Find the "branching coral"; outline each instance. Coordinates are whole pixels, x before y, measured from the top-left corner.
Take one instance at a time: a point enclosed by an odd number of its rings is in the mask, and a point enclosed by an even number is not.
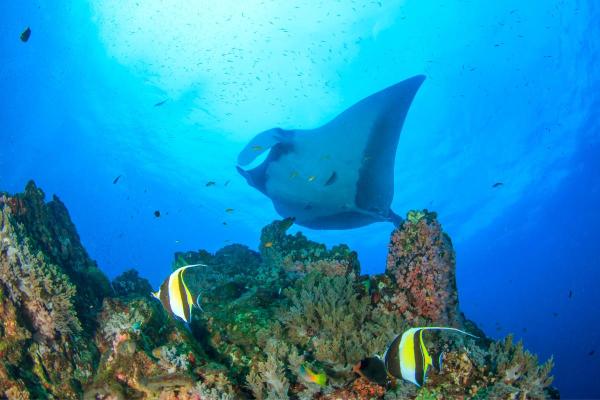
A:
[[[408,301],[415,310],[418,316],[424,317],[436,323],[443,324],[450,324],[455,322],[458,317],[458,302],[455,279],[455,258],[450,239],[443,231],[434,213],[425,211],[418,213],[412,212],[404,223],[393,232],[390,242],[386,270],[395,280],[398,287],[406,294]]]
[[[6,352],[1,370],[7,368],[0,378],[0,388],[7,390],[17,390],[20,386],[11,384],[10,371],[16,369],[20,372],[16,381],[26,382],[27,394],[36,397],[60,396],[66,399],[78,397],[81,385],[90,380],[95,352],[89,341],[84,339],[80,321],[75,310],[76,289],[62,268],[52,262],[52,258],[33,245],[33,240],[27,233],[23,225],[17,222],[11,207],[15,208],[22,217],[32,209],[24,200],[1,196],[0,201],[0,291],[2,298],[3,317],[0,323],[0,352]]]
[[[374,312],[369,296],[359,296],[355,286],[355,279],[351,276],[341,276],[329,277],[314,272],[297,282],[296,287],[285,290],[285,294],[289,303],[280,310],[279,318],[285,327],[288,338],[293,343],[306,348],[314,354],[315,359],[340,369],[347,368],[366,356],[382,352],[386,344],[396,332],[401,331],[402,323],[398,317]]]
[[[546,398],[545,389],[549,387],[553,380],[550,374],[553,367],[553,362],[552,358],[543,364],[539,366],[537,357],[524,349],[521,341],[514,345],[512,336],[508,336],[503,340],[492,344],[489,350],[492,367],[495,374],[501,382],[495,386],[494,390],[510,393],[513,397],[521,399],[541,399]]]
[[[26,242],[32,254],[43,253],[46,263],[57,266],[80,291],[84,292],[86,296],[75,296],[74,304],[78,317],[87,332],[94,328],[95,314],[100,308],[103,298],[112,293],[108,279],[99,269],[94,261],[90,259],[86,251],[80,242],[78,234],[66,208],[56,195],[50,202],[46,203],[44,192],[31,181],[27,185],[24,193],[11,196],[4,196],[5,211],[10,215],[12,225],[16,228],[15,232],[17,241],[22,243]]]
[[[285,368],[283,362],[279,360],[273,355],[269,355],[266,361],[259,361],[254,368],[252,368],[246,379],[249,388],[257,400],[278,400],[288,398],[288,392],[290,385],[288,380],[285,375]]]
[[[157,363],[169,373],[173,373],[177,372],[186,371],[190,368],[189,355],[179,349],[173,345],[164,345],[153,350],[152,354],[160,361]]]
[[[8,221],[9,215],[4,208],[0,216],[0,282],[4,285],[11,300],[23,306],[35,332],[47,340],[52,340],[60,334],[67,335],[80,331],[81,327],[76,315],[73,303],[76,289],[58,267],[48,263],[41,251],[33,255],[27,242],[21,244],[17,238],[13,227]]]
[[[220,389],[215,388],[210,386],[203,382],[198,382],[194,388],[190,393],[191,394],[190,399],[193,400],[235,400],[236,396]]]

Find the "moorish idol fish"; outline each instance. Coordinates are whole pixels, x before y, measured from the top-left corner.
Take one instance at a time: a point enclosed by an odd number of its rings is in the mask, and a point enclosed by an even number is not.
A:
[[[207,265],[201,264],[194,264],[181,267],[172,272],[162,284],[157,292],[151,294],[160,301],[167,312],[170,314],[180,318],[188,324],[191,322],[192,308],[195,304],[201,311],[202,309],[199,303],[199,294],[194,302],[191,293],[184,279],[184,273],[188,268]]]
[[[372,381],[381,385],[385,385],[388,381],[387,377],[400,378],[409,381],[420,387],[426,382],[428,368],[431,366],[440,371],[443,357],[443,352],[435,360],[429,355],[423,339],[423,332],[426,330],[446,330],[461,333],[476,338],[477,336],[455,328],[445,327],[420,327],[409,329],[402,334],[395,337],[382,357],[370,357],[363,360],[354,367],[354,371],[360,375]]]
[[[426,379],[429,366],[433,366],[439,370],[441,367],[441,361],[442,355],[438,358],[436,366],[434,365],[423,340],[423,332],[426,330],[445,330],[457,332],[476,338],[478,337],[471,334],[455,328],[445,327],[421,327],[409,329],[394,339],[383,356],[385,367],[387,372],[394,377],[403,379],[412,382],[418,386],[422,386]]]

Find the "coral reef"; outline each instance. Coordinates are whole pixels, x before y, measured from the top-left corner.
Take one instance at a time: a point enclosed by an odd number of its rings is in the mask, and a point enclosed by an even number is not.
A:
[[[204,250],[176,253],[172,268],[200,263],[205,265],[188,270],[186,281],[195,296],[199,293],[203,312],[194,312],[190,328],[169,316],[159,302],[149,296],[151,285],[134,270],[126,271],[110,284],[84,250],[64,206],[56,197],[45,204],[43,192],[29,182],[24,194],[0,196],[0,399],[170,399],[174,400],[287,399],[380,399],[505,398],[520,399],[558,397],[551,385],[551,360],[539,366],[538,359],[510,338],[495,343],[459,312],[455,280],[455,266],[453,246],[434,215],[426,210],[409,212],[406,221],[392,233],[385,274],[361,277],[357,255],[343,244],[329,249],[299,233],[287,234],[293,220],[275,221],[263,229],[258,253],[242,245],[229,245],[212,254]],[[431,323],[446,324],[468,330],[480,336],[480,340],[439,332],[428,333],[424,339],[429,350],[446,352],[443,371],[432,370],[423,389],[406,382],[394,382],[386,388],[353,373],[353,365],[365,357],[383,353],[392,338],[409,327]],[[309,379],[307,369],[328,375],[326,384]]]
[[[95,316],[101,305],[104,297],[112,294],[109,281],[97,266],[96,262],[91,259],[82,245],[73,223],[66,208],[56,195],[50,202],[45,203],[45,194],[31,180],[26,186],[24,193],[11,196],[5,195],[3,203],[9,211],[11,223],[19,227],[16,232],[20,241],[26,238],[32,253],[42,252],[48,263],[60,266],[61,272],[67,275],[71,281],[80,292],[86,293],[86,296],[76,296],[74,305],[79,319],[86,330],[94,329]]]
[[[144,296],[130,301],[119,299],[105,299],[98,321],[99,328],[96,334],[95,342],[102,355],[93,383],[86,388],[84,398],[94,399],[109,394],[118,398],[149,398],[158,391],[165,395],[191,391],[199,379],[193,370],[197,360],[202,360],[207,358],[189,334],[178,329],[177,325],[165,315],[159,303]]]
[[[108,281],[83,249],[73,226],[63,205],[56,197],[49,203],[45,205],[43,193],[30,181],[24,194],[14,196],[0,195],[0,355],[0,394],[10,398],[49,398],[78,399],[82,386],[89,382],[98,355],[85,328],[91,328],[95,325],[90,319],[95,313],[104,295],[110,292]],[[89,278],[80,288],[76,282],[84,281]],[[77,291],[83,291],[86,296],[77,296]]]

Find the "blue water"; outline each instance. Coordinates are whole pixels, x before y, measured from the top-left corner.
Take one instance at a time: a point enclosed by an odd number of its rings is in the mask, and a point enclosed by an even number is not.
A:
[[[325,1],[321,2],[225,1],[206,4],[172,1],[98,1],[76,2],[3,1],[0,5],[0,190],[19,192],[32,177],[49,194],[57,194],[66,203],[88,252],[111,277],[134,266],[156,286],[168,272],[174,251],[204,248],[213,251],[232,241],[257,247],[260,228],[277,217],[268,199],[247,185],[234,169],[237,152],[258,132],[272,127],[315,128],[362,98],[400,80],[422,73],[428,75],[408,114],[397,153],[394,210],[401,214],[412,208],[435,209],[456,246],[461,309],[496,339],[511,331],[544,360],[554,353],[556,382],[564,397],[600,397],[600,289],[600,67],[600,4],[595,0],[570,2],[550,0],[489,2],[461,1]],[[305,231],[311,238],[332,244],[344,241],[359,252],[364,272],[382,272],[391,225],[382,223],[350,231]],[[18,36],[29,25],[33,33],[25,44]]]

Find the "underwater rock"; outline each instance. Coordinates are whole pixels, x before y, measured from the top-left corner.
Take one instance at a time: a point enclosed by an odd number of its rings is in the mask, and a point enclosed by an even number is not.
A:
[[[509,337],[495,343],[459,312],[454,274],[455,267],[453,247],[432,212],[410,212],[405,222],[392,233],[386,273],[361,277],[356,254],[343,244],[328,250],[324,245],[308,240],[303,234],[287,235],[291,220],[276,221],[262,229],[260,254],[242,245],[228,245],[214,254],[204,251],[176,253],[172,268],[201,263],[206,266],[190,269],[186,279],[193,294],[199,294],[203,309],[192,314],[191,329],[168,314],[159,301],[150,297],[150,284],[132,269],[113,280],[113,293],[105,276],[88,257],[60,200],[43,203],[43,193],[30,182],[24,194],[0,196],[0,399],[176,399],[180,400],[221,399],[371,399],[510,398],[527,399],[558,398],[558,392],[550,386],[552,361],[539,365],[537,358]],[[422,388],[401,380],[384,388],[357,375],[352,368],[360,359],[384,352],[392,338],[408,328],[432,323],[447,324],[481,336],[481,340],[442,332],[425,334],[424,341],[431,354],[446,351],[443,371],[431,370]],[[307,380],[306,370],[326,376],[326,382]]]
[[[456,325],[459,317],[455,273],[455,254],[449,236],[443,232],[440,224],[437,220],[436,214],[424,210],[409,212],[407,218],[392,234],[387,258],[386,273],[393,278],[398,289],[396,295],[391,301],[402,312],[409,308],[413,308],[417,317],[422,317],[434,324],[447,325]]]
[[[5,195],[3,203],[11,219],[11,223],[18,226],[17,235],[21,241],[27,240],[29,246],[34,253],[41,252],[49,263],[58,266],[63,274],[67,275],[80,292],[85,292],[86,296],[76,296],[75,301],[75,308],[85,330],[92,330],[96,314],[101,306],[103,298],[112,294],[109,281],[90,257],[81,243],[75,227],[71,220],[67,209],[57,196],[53,196],[52,200],[46,203],[44,192],[36,186],[31,180],[26,186],[24,193],[11,196]]]
[[[86,388],[84,398],[94,399],[108,395],[118,398],[154,398],[158,392],[166,399],[172,392],[175,399],[175,393],[185,393],[192,390],[198,378],[194,371],[198,362],[208,359],[190,334],[164,313],[159,302],[146,297],[127,301],[116,299],[105,299],[102,310],[98,318],[99,329],[96,333],[95,342],[102,355],[93,383]]]
[[[289,218],[273,222],[262,229],[260,240],[260,248],[261,256],[265,263],[276,268],[282,268],[289,273],[304,274],[313,271],[317,271],[327,275],[338,275],[359,274],[360,266],[356,252],[350,250],[348,246],[343,244],[335,246],[329,251],[325,245],[307,239],[301,232],[291,235],[286,233],[293,223],[293,219]]]
[[[99,355],[91,342],[89,333],[95,324],[88,319],[97,312],[95,307],[105,294],[111,293],[107,279],[87,255],[64,206],[57,198],[46,204],[43,193],[30,181],[24,194],[12,196],[6,194],[0,195],[0,315],[0,355],[0,394],[10,398],[50,398],[75,399],[80,397],[81,389],[92,377],[94,364]],[[87,294],[78,297],[78,290]]]
[[[116,296],[124,298],[142,297],[146,297],[150,296],[153,290],[152,287],[147,279],[140,277],[138,271],[133,269],[130,269],[117,276],[111,283],[113,289]]]

